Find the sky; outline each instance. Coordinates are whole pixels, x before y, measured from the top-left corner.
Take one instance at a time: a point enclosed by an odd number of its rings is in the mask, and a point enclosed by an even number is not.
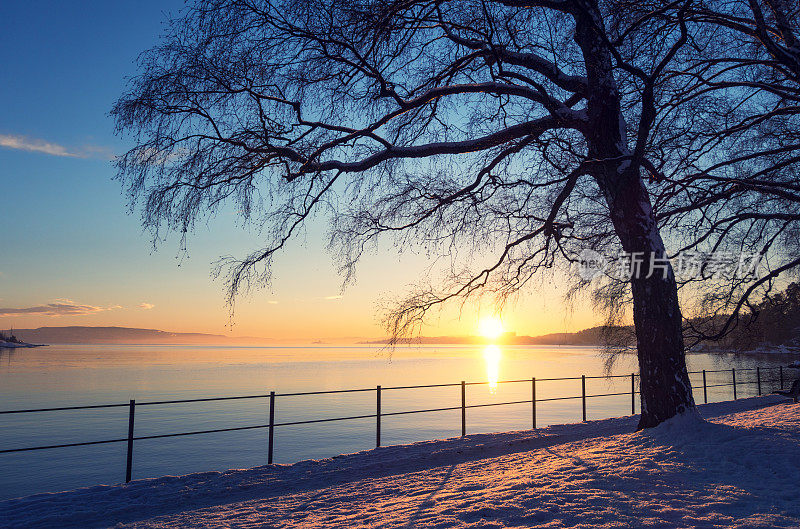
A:
[[[131,212],[119,182],[114,180],[113,158],[131,146],[128,139],[115,136],[108,110],[125,89],[125,77],[134,75],[136,55],[157,43],[168,13],[181,9],[182,1],[0,2],[0,165],[0,328],[79,325],[141,327],[180,332],[201,332],[305,342],[320,340],[357,340],[384,336],[379,316],[383,300],[401,296],[429,265],[424,256],[379,250],[364,259],[355,284],[343,290],[333,259],[324,251],[326,227],[318,221],[276,260],[272,286],[238,297],[233,318],[225,301],[224,285],[211,277],[212,263],[223,255],[242,256],[259,246],[258,234],[238,226],[234,214],[219,215],[191,234],[185,254],[174,237],[155,246],[150,235],[142,230],[138,211]],[[584,306],[566,307],[563,302],[564,289],[552,278],[524,293],[501,313],[504,329],[530,335],[578,330],[602,321]],[[425,335],[475,335],[481,318],[494,311],[489,305],[445,308],[422,330]]]

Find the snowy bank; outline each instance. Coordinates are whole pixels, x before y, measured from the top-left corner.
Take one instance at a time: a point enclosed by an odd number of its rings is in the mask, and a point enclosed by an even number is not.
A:
[[[748,350],[742,351],[741,354],[764,355],[780,355],[784,356],[800,354],[800,347],[789,345],[779,344],[777,345],[764,345]]]
[[[322,460],[134,481],[126,485],[100,486],[53,494],[41,494],[0,502],[0,527],[125,527],[148,528],[208,527],[423,526],[452,527],[481,526],[615,527],[676,526],[719,527],[800,527],[800,406],[775,395],[700,406],[701,414],[712,422],[682,418],[645,432],[634,433],[636,416],[505,433],[471,435],[467,437],[387,447]]]
[[[32,344],[21,342],[8,342],[0,339],[0,348],[27,348],[42,347],[46,345],[40,344]]]
[[[744,346],[745,348],[725,346],[700,346],[688,352],[691,354],[711,354],[724,355],[747,356],[773,356],[788,357],[800,355],[800,346],[789,344],[760,344],[755,346]]]

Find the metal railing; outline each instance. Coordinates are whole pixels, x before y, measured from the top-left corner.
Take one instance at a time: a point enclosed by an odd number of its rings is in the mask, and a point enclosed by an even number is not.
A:
[[[587,421],[587,399],[627,395],[631,395],[631,415],[636,413],[636,381],[638,373],[619,375],[519,379],[490,382],[498,384],[530,383],[531,399],[466,405],[466,386],[487,385],[489,381],[418,385],[367,388],[283,393],[272,391],[268,394],[138,402],[131,400],[127,403],[86,405],[0,411],[0,415],[128,407],[128,437],[90,441],[17,448],[0,449],[0,454],[115,443],[127,443],[126,472],[126,482],[131,481],[134,441],[138,441],[246,430],[268,429],[267,463],[272,465],[274,449],[274,429],[278,427],[372,418],[376,418],[376,447],[381,447],[381,422],[384,417],[455,410],[461,410],[461,435],[466,436],[466,409],[531,403],[531,424],[533,429],[537,429],[537,403],[581,399],[582,420]],[[134,436],[136,407],[160,405],[239,400],[245,399],[269,399],[269,423],[263,424],[141,436]],[[275,398],[352,393],[376,392],[376,412],[372,414],[283,422],[275,422]],[[381,408],[382,393],[386,391],[432,388],[455,387],[461,388],[461,406],[455,406],[388,412],[383,412]],[[733,386],[733,400],[737,399],[737,386],[748,384],[757,384],[757,394],[762,395],[762,371],[779,371],[780,390],[784,387],[783,366],[762,368],[739,369],[739,372],[755,370],[756,376],[753,382],[736,382],[737,369],[691,371],[690,375],[702,374],[702,386],[690,386],[694,389],[703,389],[704,402],[708,404],[708,388]],[[536,398],[537,382],[581,380],[581,395]],[[623,392],[595,394],[586,394],[586,379],[611,379],[630,378],[632,390]],[[707,384],[707,374],[731,372],[731,383]]]

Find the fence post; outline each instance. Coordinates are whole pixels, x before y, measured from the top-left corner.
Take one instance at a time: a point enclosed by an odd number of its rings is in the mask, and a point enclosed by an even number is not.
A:
[[[782,390],[785,388],[784,387],[783,366],[779,366],[780,380],[780,389]]]
[[[635,416],[635,373],[631,373],[631,414]]]
[[[379,384],[376,389],[377,402],[376,405],[376,447],[381,447],[381,387]]]
[[[269,416],[268,439],[268,465],[273,463],[274,430],[274,422],[275,400],[275,392],[271,390],[270,394],[269,407]]]
[[[465,381],[461,381],[461,424],[462,434],[461,432],[462,437],[466,435],[466,410],[465,387]]]
[[[704,401],[707,405],[708,402],[707,387],[706,371],[705,368],[702,372],[703,378],[703,383]]]
[[[736,375],[735,377],[735,368],[732,368],[732,376],[733,396],[734,400],[737,400]]]
[[[127,447],[126,470],[126,483],[131,482],[132,470],[133,442],[134,440],[134,426],[135,404],[135,400],[131,399],[129,402],[129,413],[128,428]]]
[[[536,378],[534,377],[530,380],[532,380],[532,428],[536,430],[536,422],[537,424],[536,415]]]
[[[761,386],[760,368],[758,365],[756,369],[757,373],[757,388],[758,394],[760,397],[762,393]]]
[[[585,423],[587,419],[586,412],[586,378],[583,374],[581,378],[582,382],[582,418]]]

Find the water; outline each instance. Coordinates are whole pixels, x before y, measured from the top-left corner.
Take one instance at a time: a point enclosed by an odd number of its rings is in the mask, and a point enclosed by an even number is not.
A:
[[[531,382],[496,383],[503,380],[603,375],[603,361],[595,348],[562,346],[431,346],[397,349],[391,354],[371,346],[325,347],[246,347],[71,345],[19,350],[0,349],[0,410],[80,405],[137,402],[224,396],[364,388],[485,381],[489,384],[466,386],[466,405],[497,403],[531,399]],[[125,480],[126,443],[0,454],[0,499]],[[135,442],[133,479],[256,466],[267,463],[267,430],[257,429]],[[7,415],[0,415],[0,449],[121,438],[127,437],[128,409],[114,408]],[[268,421],[268,399],[255,399],[163,405],[136,406],[135,434],[139,436],[263,424]],[[274,462],[287,463],[368,449],[375,444],[375,418],[275,428]],[[376,391],[276,398],[276,423],[375,413]],[[461,409],[431,413],[391,416],[382,418],[382,444],[387,445],[461,435]],[[461,405],[461,386],[382,391],[382,413]],[[531,403],[467,409],[467,433],[516,430],[531,428]],[[630,414],[630,377],[587,379],[587,394],[627,393],[623,395],[587,399],[588,420]],[[715,356],[689,355],[689,370],[743,369],[785,364],[787,358]],[[581,399],[537,403],[537,426],[581,421]],[[537,381],[537,399],[581,395],[581,380],[549,381]],[[738,397],[755,395],[754,371],[737,373]],[[731,386],[709,388],[709,401],[732,399]],[[633,355],[619,359],[613,373],[637,372]],[[708,384],[730,383],[731,373],[709,374]],[[774,389],[764,374],[764,392]],[[702,376],[693,375],[693,384],[702,385]],[[695,398],[702,403],[701,389]]]

